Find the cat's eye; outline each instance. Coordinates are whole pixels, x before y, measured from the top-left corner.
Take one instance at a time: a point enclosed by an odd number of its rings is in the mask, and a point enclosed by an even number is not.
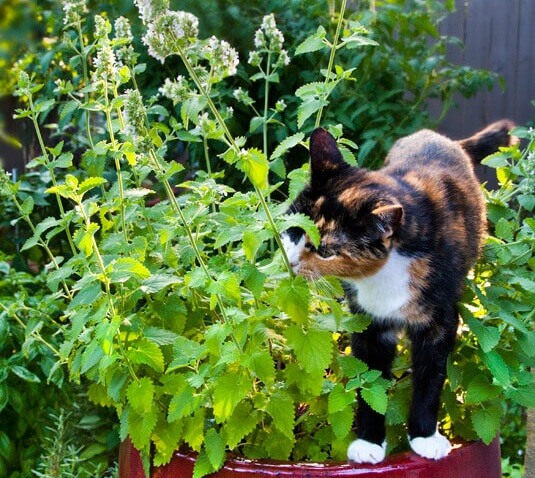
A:
[[[330,247],[329,247],[324,244],[320,244],[316,252],[320,257],[324,258],[328,258],[334,256],[335,254],[334,250]]]

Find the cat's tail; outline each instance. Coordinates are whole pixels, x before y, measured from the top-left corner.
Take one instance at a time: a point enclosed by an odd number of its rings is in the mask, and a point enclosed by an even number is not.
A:
[[[519,139],[508,134],[515,126],[513,122],[507,119],[503,119],[495,122],[468,138],[458,142],[477,165],[486,157],[498,151],[499,147],[504,146],[510,146],[518,143]]]

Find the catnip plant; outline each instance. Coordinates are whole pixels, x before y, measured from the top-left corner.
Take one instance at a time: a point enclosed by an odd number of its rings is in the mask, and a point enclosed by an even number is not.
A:
[[[20,196],[19,185],[2,172],[1,187],[31,231],[21,252],[40,248],[46,258],[47,286],[63,308],[55,371],[66,366],[71,380],[88,382],[90,400],[117,412],[122,440],[129,438],[141,453],[146,469],[167,463],[176,449],[184,446],[198,453],[193,476],[202,477],[221,468],[228,450],[252,458],[307,460],[345,459],[348,444],[355,438],[352,429],[356,391],[378,412],[386,414],[395,446],[403,447],[409,381],[400,375],[393,385],[350,354],[346,334],[367,327],[367,317],[350,315],[337,299],[344,293],[336,280],[322,279],[309,283],[293,274],[280,243],[280,233],[291,227],[302,227],[317,246],[320,235],[309,217],[285,212],[308,179],[308,164],[287,173],[285,160],[293,148],[307,148],[306,137],[311,128],[321,124],[333,91],[358,72],[337,62],[337,53],[342,49],[373,48],[375,43],[360,24],[347,20],[344,0],[329,31],[322,26],[298,46],[293,56],[324,50],[329,61],[316,80],[298,87],[297,131],[269,150],[270,128],[278,124],[286,102],[273,96],[270,86],[283,80],[290,58],[273,14],[265,16],[253,39],[247,65],[228,42],[213,36],[200,39],[198,19],[192,13],[171,10],[167,0],[135,0],[143,27],[142,46],[161,64],[179,60],[183,73],[165,79],[152,98],[140,90],[137,79],[146,72],[134,47],[133,29],[127,19],[96,15],[89,31],[85,0],[64,1],[66,46],[71,49],[70,68],[57,81],[53,96],[41,95],[42,84],[21,70],[16,91],[22,105],[16,116],[31,121],[41,152],[27,166],[50,174],[49,200],[57,205],[56,214],[36,222],[32,195]],[[463,437],[490,440],[497,427],[482,429],[477,418],[460,427],[451,420],[461,414],[474,417],[489,408],[462,399],[469,374],[460,369],[484,370],[490,383],[496,378],[492,351],[468,320],[472,333],[461,349],[463,358],[451,358],[450,399],[444,410],[444,421]],[[66,138],[47,146],[42,126],[51,110],[75,123],[83,137],[72,151]],[[524,392],[526,360],[509,362],[511,382],[494,384],[492,400]],[[249,130],[233,135],[229,124],[238,103],[251,111]],[[263,81],[264,105],[256,105],[245,84],[235,85],[238,69],[252,82]],[[344,137],[342,126],[327,125],[338,141],[345,159],[354,163],[355,144]],[[522,317],[523,328],[512,330],[502,324],[501,334],[510,338],[519,331],[530,341],[533,336]],[[271,196],[285,187],[274,179],[288,180],[288,200],[278,203]],[[184,159],[194,145],[201,155],[193,172]],[[262,129],[262,149],[249,146],[248,136]],[[237,172],[244,178],[240,188],[230,186],[227,178]]]

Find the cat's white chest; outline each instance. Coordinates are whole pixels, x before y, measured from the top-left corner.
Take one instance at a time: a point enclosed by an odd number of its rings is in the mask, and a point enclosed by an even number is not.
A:
[[[389,258],[383,267],[373,275],[365,278],[346,280],[345,281],[353,290],[354,294],[354,298],[361,308],[376,318],[381,319],[399,321],[404,322],[406,319],[403,313],[403,309],[407,306],[411,298],[410,289],[410,266],[413,259],[401,255],[395,250],[390,253]]]

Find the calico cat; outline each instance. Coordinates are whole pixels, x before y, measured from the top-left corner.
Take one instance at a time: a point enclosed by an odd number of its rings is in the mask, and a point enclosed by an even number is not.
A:
[[[320,232],[321,244],[315,249],[302,229],[291,228],[282,235],[283,246],[294,272],[307,278],[330,274],[342,279],[347,300],[353,313],[368,313],[373,321],[364,332],[352,334],[352,352],[371,368],[379,370],[386,379],[391,379],[391,367],[395,354],[398,332],[403,328],[412,342],[412,371],[413,393],[408,429],[410,446],[415,453],[429,459],[439,459],[447,455],[451,448],[450,442],[436,429],[441,392],[446,375],[446,360],[453,348],[458,326],[457,303],[461,296],[464,279],[478,257],[486,231],[485,203],[472,165],[509,142],[510,122],[504,120],[493,124],[471,138],[456,142],[429,130],[422,130],[397,141],[389,153],[382,169],[375,171],[350,166],[344,161],[334,138],[324,129],[315,129],[310,138],[311,175],[310,182],[291,205],[289,213],[304,213],[313,219]],[[384,416],[374,411],[359,395],[356,419],[356,439],[348,449],[348,460],[360,463],[376,463],[384,459],[386,449]]]

